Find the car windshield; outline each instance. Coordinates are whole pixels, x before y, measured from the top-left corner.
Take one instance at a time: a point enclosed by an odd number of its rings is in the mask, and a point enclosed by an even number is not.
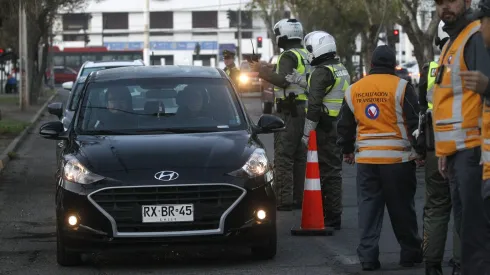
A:
[[[248,127],[241,107],[230,83],[224,79],[202,78],[156,78],[136,79],[120,80],[88,83],[75,127],[79,134],[123,134],[208,132],[242,130]]]
[[[84,68],[80,76],[88,76],[91,72],[103,70],[108,69],[116,68],[121,67],[126,67],[124,66],[104,66],[100,67],[96,67]]]

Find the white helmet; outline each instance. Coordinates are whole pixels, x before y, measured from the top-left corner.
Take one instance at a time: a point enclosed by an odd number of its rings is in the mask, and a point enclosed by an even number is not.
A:
[[[337,49],[334,37],[328,33],[323,31],[315,31],[306,35],[304,41],[305,47],[309,53],[308,55],[310,63],[314,59],[325,54],[330,53],[336,53]]]
[[[275,24],[273,28],[274,33],[276,37],[276,41],[279,45],[279,41],[282,40],[298,39],[301,40],[303,39],[303,28],[301,23],[295,19],[282,19]]]

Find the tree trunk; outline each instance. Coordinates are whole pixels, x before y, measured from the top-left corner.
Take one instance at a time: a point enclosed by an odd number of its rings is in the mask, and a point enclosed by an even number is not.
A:
[[[414,52],[419,68],[420,73],[424,64],[430,61],[434,60],[434,50],[432,42],[432,38],[426,34],[422,33],[417,34],[410,28],[404,28],[404,32],[405,31],[414,48]]]

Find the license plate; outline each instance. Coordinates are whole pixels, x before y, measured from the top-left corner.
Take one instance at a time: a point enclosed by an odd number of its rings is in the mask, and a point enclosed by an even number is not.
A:
[[[142,206],[142,222],[145,223],[172,222],[183,222],[194,221],[194,211],[193,204],[173,204],[169,205],[146,205]]]

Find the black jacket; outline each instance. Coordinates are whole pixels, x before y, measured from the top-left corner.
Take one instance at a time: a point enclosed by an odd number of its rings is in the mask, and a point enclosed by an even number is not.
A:
[[[419,85],[418,89],[419,91],[419,108],[422,113],[426,112],[428,108],[427,94],[428,84],[428,77],[429,63],[427,63],[423,66],[419,81]]]
[[[356,130],[357,125],[355,117],[344,98],[338,119],[337,131],[338,137],[337,143],[341,148],[342,153],[345,154],[354,153],[355,148]],[[413,146],[416,147],[416,140],[412,137],[412,133],[418,128],[419,116],[419,108],[417,96],[412,85],[408,83],[405,90],[403,109],[403,113],[407,126],[407,134]],[[391,65],[396,63],[396,58],[394,54],[385,53],[384,51],[373,54],[372,64],[375,66],[370,70],[369,74],[386,74],[395,75],[395,67]],[[364,81],[362,79],[357,82]]]
[[[274,85],[285,89],[291,84],[285,79],[286,75],[293,73],[293,69],[296,69],[299,61],[294,53],[290,52],[286,52],[282,54],[280,59],[278,71],[280,73],[276,73],[275,70],[271,70],[265,67],[260,69],[259,73],[259,77]],[[284,52],[290,49],[299,48],[304,48],[301,44],[301,40],[292,40],[287,42],[286,46],[284,48]]]
[[[326,94],[326,88],[331,86],[335,84],[335,78],[333,74],[325,65],[332,65],[340,63],[338,59],[332,58],[320,58],[315,60],[310,64],[315,67],[310,77],[310,83],[308,97],[308,109],[307,113],[306,118],[314,122],[319,122],[322,116],[323,112],[323,99]]]

